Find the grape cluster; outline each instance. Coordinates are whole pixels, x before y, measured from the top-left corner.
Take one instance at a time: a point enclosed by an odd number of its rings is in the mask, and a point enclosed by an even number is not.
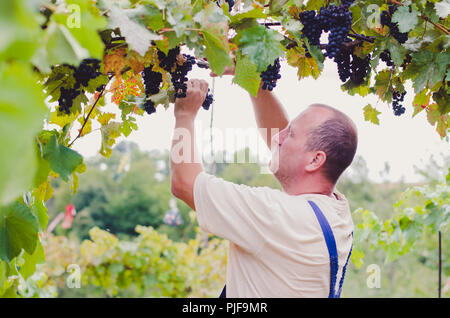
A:
[[[206,110],[208,110],[210,106],[213,102],[214,101],[213,96],[213,95],[209,93],[210,91],[210,89],[208,89],[208,92],[206,96],[205,100],[202,105],[202,107]]]
[[[101,75],[100,68],[100,60],[96,59],[84,59],[78,68],[74,71],[74,76],[76,80],[75,88],[79,88],[80,86],[81,85],[87,87],[90,80],[95,78]]]
[[[401,93],[398,91],[393,91],[393,104],[394,115],[399,116],[405,113],[405,106],[404,108],[401,104],[403,101],[406,94],[406,92]]]
[[[197,64],[195,57],[185,54],[182,55],[183,59],[184,60],[182,64],[177,63],[179,55],[179,48],[173,51],[169,51],[167,56],[159,55],[158,57],[160,60],[160,66],[166,70],[171,74],[172,81],[175,91],[175,98],[182,98],[186,97],[187,86],[186,82],[188,81],[187,75],[192,69],[193,65]],[[213,98],[212,94],[209,94],[209,88],[208,92],[202,106],[207,111],[213,102]],[[176,68],[172,71],[174,64],[176,65]],[[173,60],[175,63],[173,64]]]
[[[67,88],[63,86],[60,87],[60,95],[58,100],[59,106],[59,111],[70,115],[70,110],[73,105],[73,100],[78,96],[85,93],[84,88],[88,86],[90,80],[95,78],[101,75],[100,68],[100,60],[96,59],[84,59],[77,68],[71,65],[63,64],[65,66],[73,70],[73,75],[75,82],[73,88]],[[104,86],[103,84],[102,86],[98,87],[97,91],[103,90]]]
[[[369,61],[370,62],[371,55],[369,54],[364,58],[362,59],[357,56],[352,54],[351,75],[350,77],[353,83],[358,84],[359,84],[363,83],[370,69]]]
[[[175,90],[175,98],[181,98],[186,97],[186,93],[187,87],[186,82],[188,81],[187,74],[191,71],[193,66],[196,62],[195,57],[188,55],[182,54],[184,61],[181,65],[177,63],[174,71],[170,73],[172,77],[172,82],[174,86]]]
[[[394,5],[390,5],[388,11],[383,11],[380,16],[380,21],[382,25],[384,25],[388,26],[390,30],[390,34],[401,44],[405,43],[408,39],[408,33],[401,33],[398,28],[398,24],[393,22],[392,22],[391,18],[392,16],[395,12],[398,6]]]
[[[276,84],[277,80],[281,78],[280,71],[281,66],[279,58],[277,58],[274,62],[273,64],[269,65],[265,71],[261,72],[260,76],[263,81],[262,89],[272,91],[275,86],[276,88]]]
[[[142,74],[144,82],[145,90],[146,100],[144,104],[144,110],[149,114],[156,112],[155,103],[149,99],[149,96],[153,95],[158,93],[160,89],[160,85],[162,81],[162,73],[153,71],[153,64],[148,67],[144,68]]]
[[[320,42],[320,37],[322,32],[322,28],[319,22],[319,18],[316,15],[316,13],[313,9],[308,11],[304,11],[299,13],[299,19],[303,26],[302,32],[302,36],[307,38],[310,45],[314,45],[319,46]],[[305,48],[307,57],[311,57],[310,53],[309,53],[305,44],[303,44],[304,49]]]
[[[235,1],[233,0],[224,0],[228,3],[229,7],[229,11],[230,13],[235,3]],[[220,1],[216,0],[217,5],[220,6]]]
[[[168,72],[170,72],[173,68],[177,62],[177,58],[180,53],[180,49],[178,45],[177,47],[173,48],[168,51],[167,55],[163,52],[159,50],[158,50],[157,54],[159,62],[160,67]]]
[[[78,89],[61,87],[60,90],[60,96],[58,100],[59,107],[59,111],[68,114],[70,114],[70,109],[73,105],[73,101],[77,96],[81,94],[81,91]]]
[[[352,4],[348,0],[345,6],[343,5],[340,6],[332,5],[329,7],[321,7],[319,14],[319,20],[323,30],[327,32],[330,31],[328,39],[328,43],[326,47],[326,51],[324,55],[332,59],[336,57],[340,51],[343,43],[347,37],[351,27],[352,21],[352,13],[348,9],[348,3]]]
[[[391,58],[390,53],[388,50],[385,50],[381,52],[379,56],[381,60],[385,62],[388,67],[390,67],[394,66],[394,64]]]
[[[351,73],[351,56],[348,51],[342,50],[335,56],[334,60],[337,65],[338,73],[338,74],[341,81],[344,82],[350,77]]]

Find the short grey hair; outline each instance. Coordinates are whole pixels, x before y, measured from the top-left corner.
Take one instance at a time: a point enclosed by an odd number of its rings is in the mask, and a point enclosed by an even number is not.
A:
[[[348,116],[335,108],[321,104],[313,104],[309,106],[323,107],[332,110],[333,116],[308,132],[308,137],[305,148],[309,151],[324,151],[326,155],[326,160],[323,166],[323,173],[328,180],[335,184],[340,176],[352,162],[356,152],[358,140],[356,126]]]

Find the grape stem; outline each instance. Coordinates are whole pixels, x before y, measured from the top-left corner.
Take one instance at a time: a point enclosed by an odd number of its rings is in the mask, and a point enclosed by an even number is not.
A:
[[[112,78],[113,77],[110,77],[107,84],[106,84],[100,92],[92,106],[89,112],[84,120],[83,124],[77,136],[69,143],[68,147],[70,148],[77,139],[80,138],[84,128],[85,127],[90,116],[96,106],[98,102],[102,96],[107,86]]]

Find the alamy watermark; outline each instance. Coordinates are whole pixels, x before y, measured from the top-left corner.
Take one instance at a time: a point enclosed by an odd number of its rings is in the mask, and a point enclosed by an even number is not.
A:
[[[367,287],[371,289],[376,288],[378,289],[381,288],[381,269],[379,265],[375,264],[371,264],[366,268],[366,273],[369,274],[366,280]]]
[[[196,121],[195,126],[195,133],[197,138],[193,139],[189,130],[185,128],[175,128],[173,135],[173,145],[171,153],[171,159],[175,164],[184,163],[203,163],[207,164],[218,163],[256,163],[260,165],[260,173],[270,173],[278,170],[278,152],[274,150],[279,146],[276,142],[272,142],[272,149],[268,148],[267,143],[268,137],[272,140],[279,132],[279,128],[266,129],[268,128],[229,128],[223,129],[217,128],[207,129],[203,130],[201,121]],[[193,153],[194,148],[193,143],[195,142],[197,146],[197,152]],[[270,171],[268,168],[269,161],[271,161]],[[248,155],[245,150],[243,149],[249,149]]]

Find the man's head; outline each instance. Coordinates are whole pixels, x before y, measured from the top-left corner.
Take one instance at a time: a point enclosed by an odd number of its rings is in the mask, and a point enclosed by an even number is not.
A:
[[[312,104],[306,110],[302,112],[284,129],[272,138],[272,145],[273,153],[270,168],[282,185],[293,184],[306,181],[311,182],[328,183],[334,186],[342,173],[351,163],[356,152],[357,144],[357,130],[355,125],[349,117],[336,109],[324,104]]]

